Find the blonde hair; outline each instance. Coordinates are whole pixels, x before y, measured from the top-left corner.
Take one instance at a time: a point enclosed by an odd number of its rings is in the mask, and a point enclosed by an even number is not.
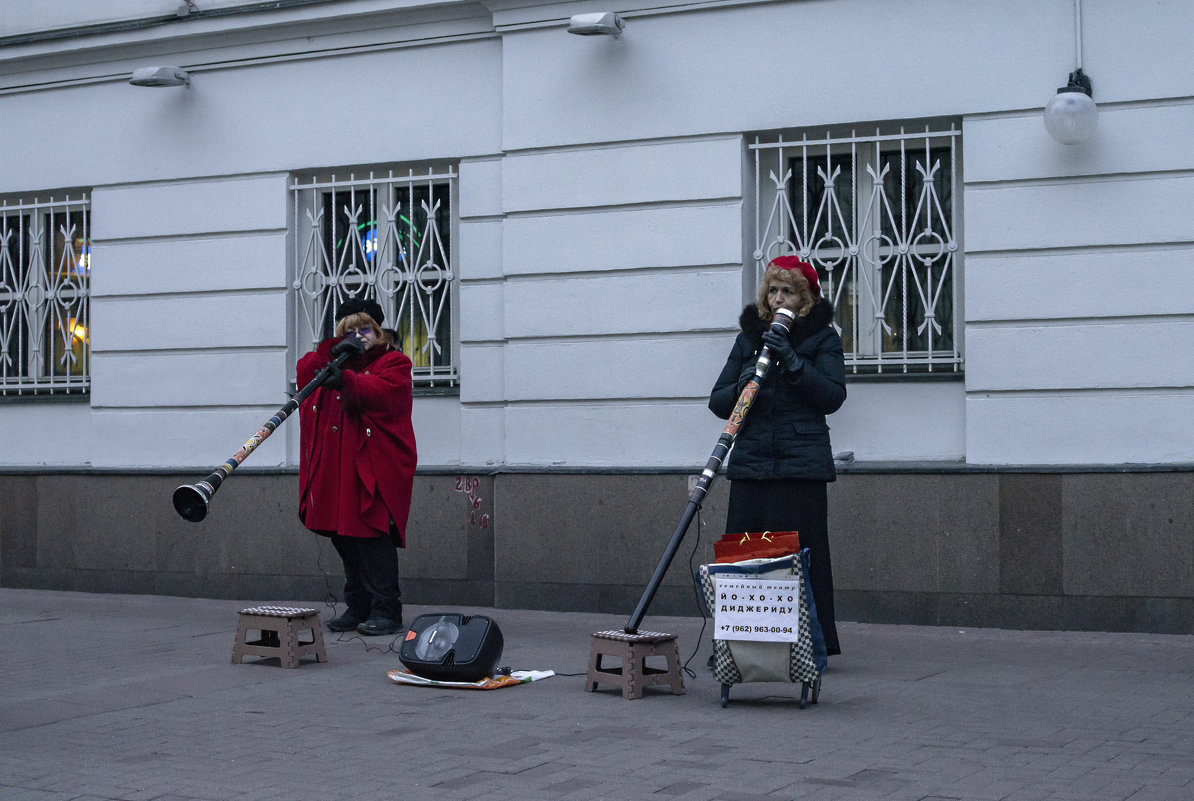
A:
[[[393,337],[385,329],[381,328],[369,314],[363,312],[359,312],[346,316],[337,322],[335,330],[335,337],[343,337],[347,331],[356,329],[365,326],[369,326],[380,343],[384,344],[386,351],[395,348]]]
[[[372,328],[375,336],[380,336],[380,328],[370,315],[363,312],[359,312],[342,317],[337,323],[335,330],[335,336],[339,337],[343,337],[347,331],[356,329],[365,326]]]
[[[772,283],[784,284],[790,287],[798,299],[796,313],[801,317],[806,317],[814,304],[814,299],[807,279],[797,270],[784,269],[775,265],[769,265],[766,269],[758,288],[756,301],[758,316],[765,321],[769,321],[774,317],[767,299],[769,289]]]

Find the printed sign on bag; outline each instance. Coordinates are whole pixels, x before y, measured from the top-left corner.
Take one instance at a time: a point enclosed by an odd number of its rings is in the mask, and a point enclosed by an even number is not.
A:
[[[798,642],[800,638],[798,601],[800,588],[799,579],[751,579],[738,576],[713,576],[714,588],[714,639],[787,642]]]

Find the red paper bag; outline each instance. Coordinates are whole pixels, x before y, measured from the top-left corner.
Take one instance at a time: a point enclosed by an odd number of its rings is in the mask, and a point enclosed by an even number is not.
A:
[[[784,532],[740,533],[727,534],[714,544],[715,563],[726,563],[758,558],[771,558],[797,553],[800,549],[798,532],[794,531]]]

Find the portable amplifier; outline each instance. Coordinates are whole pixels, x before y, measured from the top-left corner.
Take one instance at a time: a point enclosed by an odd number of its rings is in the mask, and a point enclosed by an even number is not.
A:
[[[497,623],[490,618],[479,615],[468,616],[457,613],[422,614],[412,622],[399,651],[399,660],[414,674],[434,680],[472,682],[493,675],[504,646],[503,636]]]

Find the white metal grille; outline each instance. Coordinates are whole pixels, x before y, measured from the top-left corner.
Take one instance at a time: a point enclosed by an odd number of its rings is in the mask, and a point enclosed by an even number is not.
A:
[[[376,299],[386,315],[383,326],[397,332],[400,348],[411,358],[416,386],[452,386],[457,380],[453,311],[456,279],[452,265],[451,236],[457,173],[451,169],[434,173],[395,175],[392,170],[383,175],[314,176],[292,182],[296,235],[294,288],[297,299],[297,342],[302,353],[333,333],[335,310],[348,298]]]
[[[78,197],[17,199],[0,202],[0,395],[83,393],[89,390],[89,353],[90,197],[85,193]]]
[[[816,266],[825,295],[835,304],[837,327],[843,338],[847,368],[854,372],[960,372],[963,365],[959,295],[959,197],[958,131],[952,123],[947,129],[917,131],[846,136],[765,141],[757,136],[753,145],[755,189],[755,261],[756,282],[771,259],[781,255],[797,255]]]

